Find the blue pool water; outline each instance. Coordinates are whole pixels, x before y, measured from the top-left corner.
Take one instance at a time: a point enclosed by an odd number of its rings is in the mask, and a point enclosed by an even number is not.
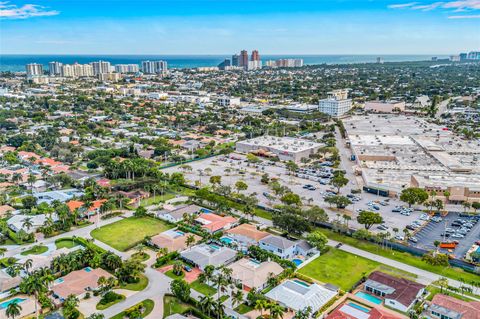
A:
[[[19,304],[27,299],[18,298],[14,298],[14,299],[9,300],[2,303],[0,303],[0,309],[6,309],[10,304],[15,303]]]
[[[60,278],[56,279],[54,282],[55,284],[59,284],[64,282],[64,279]]]
[[[200,212],[205,213],[211,213],[212,211],[208,209],[204,208],[202,208],[201,207]]]
[[[303,263],[303,261],[299,259],[293,259],[292,262],[293,260],[293,264],[294,262],[296,266],[298,266]]]
[[[295,279],[292,281],[296,282],[296,283],[306,287],[309,287],[309,285],[305,282],[298,280]]]
[[[233,241],[233,240],[227,237],[223,237],[220,239],[223,243],[227,244],[231,244]]]
[[[360,292],[355,293],[356,296],[367,301],[371,302],[375,304],[380,304],[382,303],[382,299],[376,297],[372,295],[368,294],[364,292],[358,291]]]
[[[93,271],[92,270],[90,267],[86,267],[85,269],[84,267],[84,271],[89,272]]]
[[[347,304],[352,307],[367,313],[371,312],[369,311],[371,310],[367,308],[359,305],[355,303],[350,302],[350,303]]]
[[[212,244],[209,245],[209,246],[214,249],[217,250],[221,249],[220,248],[220,246]]]

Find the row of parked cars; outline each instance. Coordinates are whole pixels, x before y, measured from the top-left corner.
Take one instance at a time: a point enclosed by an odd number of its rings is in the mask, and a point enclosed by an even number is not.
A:
[[[413,209],[408,207],[399,206],[395,206],[392,210],[392,212],[399,213],[406,216],[410,216],[413,211]]]
[[[297,177],[316,181],[323,185],[327,185],[330,184],[331,179],[333,176],[332,169],[329,167],[323,167],[323,166],[319,168],[301,168],[296,171],[296,175]]]
[[[459,218],[452,222],[450,226],[445,229],[444,233],[442,233],[442,236],[447,237],[462,239],[463,238],[469,233],[479,220],[476,218],[469,219],[463,218]]]

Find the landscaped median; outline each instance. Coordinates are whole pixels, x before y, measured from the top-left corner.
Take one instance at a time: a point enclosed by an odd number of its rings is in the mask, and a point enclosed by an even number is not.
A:
[[[91,232],[92,237],[120,251],[126,251],[142,241],[147,236],[152,236],[164,231],[173,227],[173,225],[168,224],[165,222],[152,217],[129,217],[96,229]]]
[[[130,318],[144,318],[146,317],[152,312],[155,305],[154,301],[150,299],[146,299],[139,303],[114,316],[109,319],[122,319],[128,316]]]
[[[29,249],[22,252],[21,255],[25,256],[30,255],[39,255],[44,253],[48,251],[48,247],[43,245],[36,245]]]

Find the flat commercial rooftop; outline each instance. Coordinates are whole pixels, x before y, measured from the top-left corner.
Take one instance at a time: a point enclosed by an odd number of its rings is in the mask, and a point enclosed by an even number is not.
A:
[[[322,144],[303,139],[288,137],[264,136],[260,136],[255,138],[243,141],[237,142],[237,146],[239,144],[255,147],[264,147],[281,151],[287,151],[291,153],[302,152],[313,148],[317,148],[322,146]]]
[[[412,176],[422,185],[444,187],[463,186],[468,187],[472,190],[480,188],[480,140],[464,140],[444,127],[428,122],[424,119],[399,115],[370,115],[368,116],[355,116],[343,121],[353,153],[357,156],[357,163],[359,164],[363,179],[368,186],[381,188],[399,192],[404,188],[411,186]]]

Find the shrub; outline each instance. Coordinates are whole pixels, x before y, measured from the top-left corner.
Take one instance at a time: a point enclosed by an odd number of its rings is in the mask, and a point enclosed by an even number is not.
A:
[[[103,296],[99,302],[99,304],[104,305],[114,302],[114,301],[122,299],[122,296],[112,291],[110,291],[103,295]]]

